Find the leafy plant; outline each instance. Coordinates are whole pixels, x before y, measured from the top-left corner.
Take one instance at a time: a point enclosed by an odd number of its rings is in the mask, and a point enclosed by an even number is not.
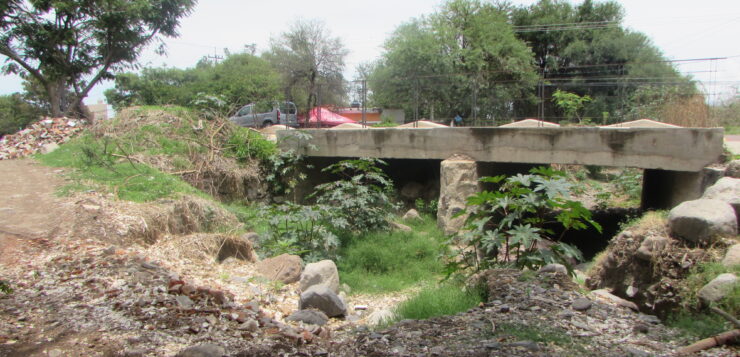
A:
[[[624,170],[613,180],[614,184],[623,192],[627,195],[630,201],[638,201],[641,199],[642,189],[642,181],[643,175],[637,170]]]
[[[263,162],[266,172],[265,178],[274,195],[283,195],[292,193],[299,182],[305,179],[306,175],[299,170],[303,164],[303,156],[292,150],[285,151],[277,151],[271,155]],[[296,130],[291,132],[291,135],[284,138],[283,140],[292,140],[306,143],[311,137],[311,135],[302,131]],[[316,150],[315,145],[309,144],[307,150]],[[311,165],[305,165],[306,168],[311,168]]]
[[[341,229],[347,225],[343,218],[335,216],[333,208],[323,205],[300,205],[292,203],[287,203],[266,209],[264,214],[268,224],[266,236],[260,243],[261,250],[265,256],[274,256],[285,253],[301,255],[308,261],[314,261],[324,258],[333,258],[339,245],[339,240],[332,230],[336,227]]]
[[[437,216],[438,204],[438,200],[431,200],[427,202],[421,198],[417,198],[414,203],[417,211],[421,214],[428,214],[433,216]]]
[[[277,155],[277,144],[266,139],[258,132],[246,128],[236,127],[230,135],[227,141],[226,149],[227,155],[235,158],[240,161],[246,161],[252,159],[258,159],[264,161],[270,160],[273,156]]]
[[[4,293],[5,294],[11,294],[13,291],[12,287],[11,287],[9,282],[4,280],[0,280],[0,292]]]
[[[567,181],[564,173],[547,167],[533,168],[528,175],[484,177],[481,181],[499,186],[497,190],[491,191],[485,190],[468,198],[469,216],[466,222],[465,230],[459,239],[462,246],[449,261],[447,268],[447,274],[471,270],[477,271],[497,265],[512,265],[533,270],[550,263],[560,263],[566,265],[572,274],[569,259],[582,260],[582,255],[576,247],[560,241],[566,231],[585,229],[590,225],[600,231],[600,225],[591,219],[591,213],[578,202],[568,199],[571,186]],[[554,232],[549,226],[554,223],[563,227],[560,237],[554,237]],[[554,221],[550,218],[554,212]]]
[[[393,188],[392,182],[388,177],[377,165],[386,163],[381,160],[369,158],[363,158],[352,160],[344,160],[329,166],[322,170],[340,176],[339,180],[317,186],[315,192],[309,197],[315,197],[318,203],[332,206],[336,208],[336,213],[347,221],[351,231],[361,232],[387,228],[393,212],[399,207],[391,199]]]
[[[579,123],[582,121],[580,113],[581,109],[585,106],[585,104],[592,101],[592,98],[587,95],[580,96],[574,93],[563,91],[558,89],[552,95],[553,101],[564,113],[568,119],[576,119]]]

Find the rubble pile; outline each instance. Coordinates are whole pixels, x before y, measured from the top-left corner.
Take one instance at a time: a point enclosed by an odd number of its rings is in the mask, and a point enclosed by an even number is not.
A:
[[[0,160],[13,159],[25,157],[40,152],[51,151],[53,147],[66,142],[82,130],[87,123],[83,120],[62,117],[60,118],[45,118],[14,134],[3,136],[0,140]]]

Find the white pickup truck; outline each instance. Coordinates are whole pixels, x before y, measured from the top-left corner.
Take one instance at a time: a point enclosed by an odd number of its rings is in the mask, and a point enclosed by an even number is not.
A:
[[[253,103],[246,105],[239,109],[235,115],[229,118],[233,122],[238,125],[245,127],[260,128],[278,124],[285,125],[291,127],[298,127],[297,115],[297,108],[295,104],[291,102],[276,102],[271,104]]]

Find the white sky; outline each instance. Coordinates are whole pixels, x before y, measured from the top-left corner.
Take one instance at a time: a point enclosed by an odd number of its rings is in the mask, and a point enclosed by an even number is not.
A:
[[[296,18],[323,20],[333,35],[341,38],[350,52],[347,61],[346,79],[353,79],[355,65],[378,58],[384,41],[397,26],[415,17],[434,12],[443,1],[437,0],[356,0],[348,2],[335,0],[293,1],[279,0],[255,1],[221,0],[200,0],[193,14],[181,22],[181,37],[167,40],[168,55],[158,57],[151,48],[140,57],[140,63],[145,66],[192,67],[203,55],[223,54],[223,48],[239,53],[248,44],[257,44],[257,53],[266,50],[271,36],[277,36],[288,29]],[[740,0],[620,0],[626,12],[625,26],[633,30],[643,32],[660,48],[669,59],[686,59],[735,56],[729,59],[679,64],[678,69],[702,81],[707,91],[717,98],[736,94],[740,79]],[[0,95],[22,90],[19,78],[12,76],[0,77]],[[103,91],[111,87],[112,83],[104,83],[94,88],[86,102],[93,103],[104,98]],[[532,4],[535,0],[513,0],[513,4]]]

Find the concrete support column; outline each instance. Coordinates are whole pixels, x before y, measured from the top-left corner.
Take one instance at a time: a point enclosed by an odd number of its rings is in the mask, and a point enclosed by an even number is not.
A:
[[[675,171],[652,169],[645,169],[643,176],[643,183],[641,207],[644,209],[670,209],[685,201],[697,199],[701,197],[703,188],[703,176],[702,172],[691,172]]]

